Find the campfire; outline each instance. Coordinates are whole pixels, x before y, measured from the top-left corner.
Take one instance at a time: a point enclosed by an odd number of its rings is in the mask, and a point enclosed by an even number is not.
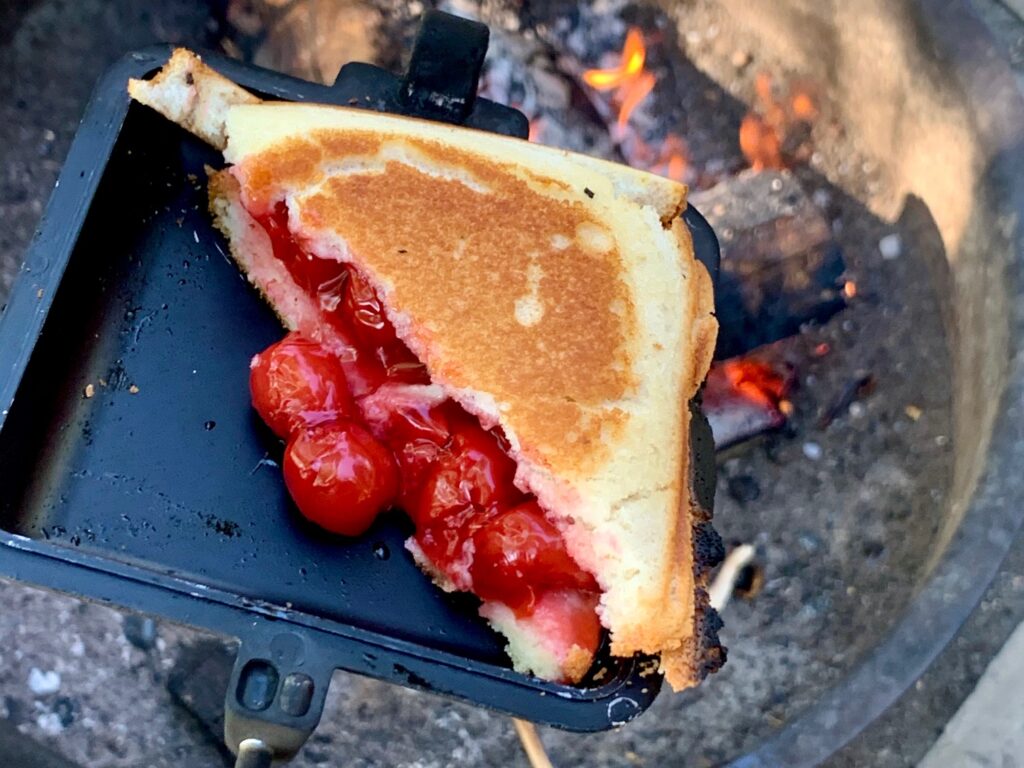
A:
[[[629,123],[638,106],[650,95],[656,84],[656,76],[645,68],[647,50],[642,31],[637,27],[630,27],[615,65],[607,68],[593,68],[583,70],[581,77],[583,83],[595,92],[609,97],[607,104],[599,99],[595,99],[599,112],[607,117],[614,116],[614,122],[609,123],[609,130],[624,158],[630,165],[654,172],[681,182],[687,181],[687,144],[682,136],[671,132],[655,142],[645,142]]]
[[[672,178],[691,186],[691,201],[713,224],[723,248],[722,274],[716,297],[721,329],[716,358],[703,399],[719,448],[783,427],[796,408],[787,397],[799,375],[799,364],[778,353],[779,345],[800,334],[806,325],[826,322],[857,296],[857,284],[846,275],[846,262],[820,206],[811,199],[790,171],[805,165],[812,153],[811,129],[820,112],[814,87],[803,81],[779,84],[765,71],[755,77],[752,104],[739,123],[731,162],[696,162],[684,129],[661,117],[670,108],[660,91],[660,76],[652,64],[652,51],[658,36],[636,25],[626,28],[614,45],[591,57],[570,48],[555,56],[536,38],[492,37],[493,55],[481,85],[480,95],[523,109],[530,121],[530,139],[594,154]],[[525,63],[520,68],[508,62],[517,57]]]
[[[637,109],[656,90],[657,76],[646,67],[648,50],[643,30],[635,26],[628,28],[620,52],[607,55],[604,66],[582,69],[579,74],[623,159],[630,164],[682,182],[694,182],[695,174],[690,172],[687,143],[683,135],[670,130],[656,140],[645,140],[630,122]],[[786,397],[796,377],[792,368],[777,368],[755,353],[747,357],[736,357],[718,362],[713,366],[704,395],[705,411],[711,422],[717,445],[723,447],[783,425],[795,407]],[[786,170],[809,157],[809,128],[819,113],[811,87],[804,83],[790,83],[783,98],[777,97],[770,74],[761,71],[755,79],[755,103],[740,123],[737,140],[751,173]],[[837,284],[843,266],[815,277],[814,267],[801,258],[804,245],[812,248],[821,244],[801,241],[795,246],[785,244],[794,237],[783,228],[773,245],[797,280],[807,285],[806,295],[789,303],[811,304],[811,317],[800,317],[797,324],[783,323],[779,333],[760,341],[770,344],[798,331],[800,322],[829,319],[843,301],[856,297],[856,282],[849,280]],[[700,207],[715,222],[730,201],[717,192],[708,192],[714,200],[710,208]],[[747,274],[734,269],[730,257],[737,247],[726,242],[723,268],[727,276]],[[722,176],[715,181],[726,197],[735,196],[735,185],[746,183]],[[755,270],[760,288],[769,284],[761,270]],[[720,227],[720,233],[735,238],[735,227]],[[729,353],[729,343],[719,344],[719,352]],[[820,290],[820,306],[812,294]],[[793,316],[784,308],[784,321]],[[723,329],[728,335],[736,326]],[[785,213],[772,221],[783,221]],[[722,304],[723,290],[717,300]]]
[[[634,109],[653,89],[655,82],[655,76],[644,69],[646,50],[641,31],[634,26],[628,32],[619,59],[618,65],[607,69],[588,69],[583,74],[583,81],[589,86],[601,92],[613,91],[618,107],[616,123],[619,128],[625,128]]]

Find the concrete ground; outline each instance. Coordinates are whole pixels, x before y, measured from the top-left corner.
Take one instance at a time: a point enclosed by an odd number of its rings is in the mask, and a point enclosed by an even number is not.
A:
[[[1024,754],[1024,724],[1020,718],[1024,708],[1024,625],[1018,627],[991,664],[972,693],[946,727],[936,743],[920,763],[918,768],[944,768],[948,766],[977,766],[981,768],[1007,768],[1020,765]]]
[[[225,756],[204,728],[173,700],[166,683],[180,649],[203,638],[197,631],[161,624],[152,638],[137,631],[125,635],[121,613],[13,583],[0,582],[0,766],[63,768],[71,765],[117,768],[225,765]],[[197,0],[165,0],[159,4],[116,0],[16,0],[0,6],[0,66],[8,75],[0,90],[0,307],[54,182],[94,79],[120,52],[161,40],[201,46],[213,37],[206,4]],[[1019,545],[951,652],[923,680],[891,724],[863,738],[846,765],[909,765],[933,743],[960,699],[967,699],[922,764],[926,768],[944,765],[1024,766],[1019,693],[1024,687],[1024,630],[1017,630],[1000,652],[1000,647],[1024,616],[1024,545]],[[333,681],[323,726],[297,760],[299,766],[328,765],[381,766],[526,766],[510,721],[481,710],[339,673]],[[686,754],[688,744],[671,743],[671,730],[658,725],[684,713],[664,700],[637,725],[637,740],[658,744],[656,749],[634,749],[628,738],[596,740],[545,732],[556,765],[659,765],[657,754]],[[1019,0],[978,3],[1008,55],[1024,73],[1024,38]],[[23,735],[37,740],[26,748]]]

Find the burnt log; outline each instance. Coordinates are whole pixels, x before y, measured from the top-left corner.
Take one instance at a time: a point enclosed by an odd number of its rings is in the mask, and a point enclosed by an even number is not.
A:
[[[755,348],[798,333],[805,323],[824,323],[847,305],[843,294],[845,261],[824,215],[789,172],[746,172],[691,195],[691,202],[705,215],[717,234],[722,248],[721,271],[715,294],[716,311],[720,326],[715,358],[724,359],[744,354]]]

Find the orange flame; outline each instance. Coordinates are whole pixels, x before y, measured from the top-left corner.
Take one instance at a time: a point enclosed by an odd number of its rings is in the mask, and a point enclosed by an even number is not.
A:
[[[621,100],[621,105],[617,121],[619,127],[624,127],[635,109],[647,96],[655,86],[655,76],[647,72],[642,72],[628,85],[624,85]]]
[[[656,79],[652,73],[645,71],[646,49],[640,28],[633,27],[628,30],[621,53],[618,66],[604,69],[587,69],[582,76],[586,84],[598,91],[616,91],[614,99],[619,105],[617,123],[620,128],[625,127],[637,106],[644,100],[654,87]]]
[[[769,169],[781,169],[785,167],[782,155],[780,138],[772,126],[767,123],[765,119],[754,113],[748,113],[742,120],[739,130],[739,143],[741,151],[753,170],[758,171]]]
[[[669,133],[661,145],[656,156],[650,159],[648,163],[648,169],[653,172],[664,176],[678,182],[684,182],[689,164],[689,150],[683,137],[674,133]]]
[[[634,27],[628,30],[622,51],[620,55],[620,63],[617,67],[605,69],[588,69],[583,74],[584,82],[599,91],[605,91],[612,90],[624,84],[628,78],[636,76],[643,71],[646,55],[646,51],[641,32],[638,28]]]
[[[755,83],[756,105],[742,120],[739,131],[739,142],[741,151],[754,170],[782,169],[787,166],[782,149],[786,139],[797,122],[809,123],[817,118],[818,110],[810,88],[804,83],[790,87],[786,103],[781,102],[775,97],[770,76],[763,72],[758,74]]]
[[[533,142],[538,142],[541,130],[542,130],[541,122],[542,118],[536,118],[529,121],[529,126],[528,141]]]
[[[673,155],[669,160],[667,166],[667,177],[678,182],[682,182],[684,178],[686,170],[686,163],[685,158],[680,155]]]
[[[740,149],[754,170],[781,169],[785,167],[782,155],[782,137],[785,121],[785,112],[774,98],[770,76],[762,72],[757,75],[755,82],[755,90],[758,112],[751,111],[743,118],[739,130],[739,139]]]
[[[617,110],[613,136],[617,136],[620,146],[631,165],[649,170],[680,182],[684,181],[689,167],[689,153],[685,142],[681,136],[670,132],[660,147],[656,149],[647,144],[629,126],[630,119],[635,110],[652,91],[656,83],[655,75],[645,69],[646,49],[641,29],[632,26],[627,32],[617,67],[601,69],[589,69],[583,72],[583,81],[595,90],[603,92],[613,91],[612,101]]]

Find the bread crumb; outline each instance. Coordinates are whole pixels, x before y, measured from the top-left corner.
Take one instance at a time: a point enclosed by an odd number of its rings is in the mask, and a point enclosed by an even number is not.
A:
[[[911,404],[906,406],[904,410],[906,414],[911,420],[915,422],[919,420],[923,412],[921,408],[917,407],[916,405]]]
[[[132,384],[129,388],[129,390],[128,390],[130,394],[136,394],[140,391],[138,386],[134,384]]]
[[[84,397],[88,399],[93,397],[95,393],[95,389],[94,384],[90,383],[84,387]]]
[[[660,663],[658,659],[650,659],[642,662],[640,666],[639,672],[641,676],[646,676],[653,675],[659,672],[660,668]]]

